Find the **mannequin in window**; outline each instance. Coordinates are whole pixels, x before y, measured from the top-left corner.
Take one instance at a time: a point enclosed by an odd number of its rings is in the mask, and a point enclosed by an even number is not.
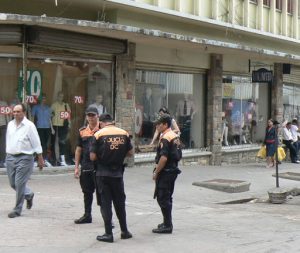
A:
[[[256,117],[256,109],[255,102],[251,100],[248,100],[247,106],[246,110],[244,114],[245,127],[245,138],[243,138],[243,142],[246,143],[252,143],[253,141],[254,135],[256,131],[256,124],[257,126]]]
[[[8,106],[6,102],[4,100],[0,99],[0,109],[1,107],[3,108],[0,112],[0,168],[6,167],[4,165],[5,162],[6,152],[5,144],[6,146],[6,137],[5,139],[6,134],[7,124],[9,120],[8,114],[6,114],[5,108]]]
[[[222,138],[221,136],[222,143],[224,146],[228,146],[229,145],[228,142],[228,123],[225,117],[225,112],[222,112]]]
[[[173,131],[174,132],[179,136],[180,136],[180,130],[174,118],[172,118],[171,124],[171,128]],[[159,109],[158,115],[161,116],[165,114],[171,115],[170,114],[167,108],[165,107],[163,107]],[[153,137],[151,142],[150,145],[153,145],[154,143],[158,138],[159,133],[157,129],[156,130]]]
[[[50,107],[46,104],[47,99],[45,94],[43,94],[40,103],[32,107],[32,116],[38,132],[40,139],[42,147],[44,160],[47,167],[51,167],[51,165],[49,161],[48,160],[47,154],[48,146],[48,142],[50,135],[55,133],[54,129],[53,129],[51,117],[52,117],[52,111]]]
[[[107,113],[107,109],[103,103],[103,96],[102,94],[98,94],[95,98],[95,103],[94,103],[89,106],[94,107],[96,107],[100,116],[102,114],[104,113]]]
[[[153,106],[154,106],[152,94],[152,89],[149,87],[147,87],[142,101],[143,107],[143,122],[142,129],[143,137],[148,138],[152,138],[153,130],[153,121],[155,117],[154,116],[154,111]]]
[[[51,137],[52,154],[53,154],[55,158],[55,147],[56,139],[58,139],[59,152],[60,160],[60,165],[64,166],[68,165],[66,163],[65,156],[65,152],[67,137],[68,132],[71,127],[71,121],[70,117],[71,115],[71,111],[70,106],[66,103],[64,101],[64,95],[62,92],[58,92],[57,96],[57,100],[51,105],[52,115],[52,123],[55,133]],[[56,157],[55,162],[59,161]]]
[[[191,143],[190,142],[190,134],[191,122],[196,112],[193,100],[190,98],[189,94],[185,93],[184,94],[184,98],[177,103],[176,115],[177,117],[181,133],[181,138],[183,142],[186,147],[190,147]]]

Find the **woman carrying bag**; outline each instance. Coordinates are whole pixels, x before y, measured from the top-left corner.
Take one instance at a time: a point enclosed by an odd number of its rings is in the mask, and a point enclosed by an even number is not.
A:
[[[278,144],[278,141],[276,139],[276,129],[274,125],[274,121],[271,119],[269,119],[268,122],[267,129],[266,127],[266,132],[265,136],[264,143],[266,146],[266,152],[267,168],[273,167],[275,164],[276,163],[274,157],[276,150],[276,141]]]

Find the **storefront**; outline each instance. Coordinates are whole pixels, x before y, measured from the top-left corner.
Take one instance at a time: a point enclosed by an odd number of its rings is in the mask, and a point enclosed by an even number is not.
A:
[[[74,150],[77,139],[77,131],[85,122],[85,108],[92,104],[97,107],[100,113],[104,112],[115,113],[114,98],[114,65],[115,67],[114,56],[126,53],[127,49],[127,41],[111,39],[82,34],[32,26],[0,26],[0,44],[3,45],[0,50],[0,120],[3,129],[12,117],[12,106],[23,101],[28,104],[27,117],[36,122],[35,107],[43,101],[52,111],[51,117],[54,130],[57,132],[61,122],[69,121],[65,137],[59,134],[49,139],[45,156],[52,164],[58,164],[62,154],[60,148],[62,140],[60,138],[64,139],[64,150],[63,154],[67,163],[72,165],[74,156]],[[2,133],[0,146],[4,146],[4,138]],[[59,107],[55,106],[56,102],[62,105]],[[24,75],[27,80],[26,84],[23,80]]]
[[[188,149],[204,147],[205,125],[205,97],[204,93],[205,85],[205,75],[200,73],[186,73],[161,71],[137,70],[136,75],[136,109],[135,132],[137,151],[144,146],[157,141],[153,137],[155,130],[154,121],[158,118],[160,108],[166,109],[168,112],[176,121],[180,131],[180,136],[184,149]]]
[[[227,75],[223,77],[222,121],[222,146],[258,143],[262,143],[264,139],[266,123],[269,115],[268,107],[269,99],[268,84],[264,83],[252,83],[251,77],[243,76],[237,76]]]

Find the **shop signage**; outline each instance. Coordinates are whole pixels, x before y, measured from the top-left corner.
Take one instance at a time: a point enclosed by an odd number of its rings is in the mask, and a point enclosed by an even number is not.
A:
[[[252,71],[252,82],[272,82],[273,78],[273,71],[265,69],[266,68],[261,68],[256,71]]]
[[[32,104],[36,104],[38,101],[42,96],[42,75],[41,71],[37,70],[27,70],[27,76],[26,95],[26,103]],[[21,69],[19,73],[18,90],[18,95],[20,100],[22,100],[23,96],[23,73]]]

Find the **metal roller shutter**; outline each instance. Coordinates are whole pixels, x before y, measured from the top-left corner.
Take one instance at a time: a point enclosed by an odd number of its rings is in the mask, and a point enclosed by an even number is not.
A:
[[[22,42],[22,28],[21,26],[11,25],[0,25],[0,45],[14,45],[18,44]]]

